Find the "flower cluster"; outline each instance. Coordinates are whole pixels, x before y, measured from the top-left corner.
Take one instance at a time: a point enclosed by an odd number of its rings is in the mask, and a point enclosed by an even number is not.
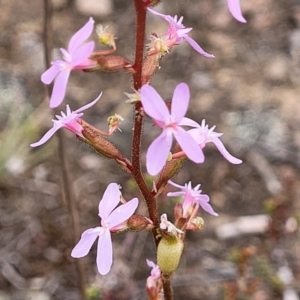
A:
[[[100,225],[84,231],[71,253],[72,258],[81,258],[89,253],[94,243],[98,239],[96,262],[98,272],[104,276],[110,271],[113,261],[112,235],[129,230],[151,230],[157,242],[157,265],[147,259],[147,265],[153,269],[147,280],[146,289],[150,299],[158,299],[165,274],[169,279],[179,263],[184,246],[185,231],[199,229],[193,222],[200,208],[211,215],[218,216],[211,205],[209,196],[201,192],[199,183],[193,188],[191,182],[180,185],[171,181],[187,159],[197,164],[205,163],[204,149],[207,143],[213,143],[224,158],[232,164],[239,164],[243,162],[229,153],[220,138],[222,133],[215,132],[215,126],[209,128],[204,119],[200,123],[186,116],[190,102],[190,91],[188,85],[182,82],[175,87],[171,101],[165,102],[149,81],[158,68],[161,57],[169,53],[172,48],[185,41],[201,55],[211,59],[215,56],[204,51],[190,35],[193,28],[183,26],[183,17],[166,15],[158,12],[148,6],[156,4],[159,0],[147,0],[140,3],[142,9],[148,7],[146,11],[161,18],[168,23],[167,32],[159,37],[155,32],[151,36],[146,55],[133,64],[120,56],[110,55],[117,49],[114,35],[108,32],[106,27],[98,25],[96,29],[100,43],[111,48],[105,51],[95,51],[95,43],[88,40],[92,34],[95,22],[91,17],[86,24],[73,35],[66,49],[61,48],[62,59],[53,61],[51,67],[42,74],[41,81],[46,84],[54,83],[49,105],[51,108],[58,107],[62,102],[66,94],[68,80],[72,70],[98,71],[113,71],[124,69],[133,75],[135,85],[133,94],[127,94],[129,98],[126,102],[135,106],[135,121],[133,131],[133,140],[138,142],[133,145],[131,160],[123,156],[120,151],[106,138],[116,132],[123,118],[117,113],[107,118],[109,128],[107,133],[93,127],[81,119],[85,110],[95,105],[101,97],[102,93],[93,101],[74,111],[66,104],[66,110],[52,120],[53,125],[38,142],[32,143],[31,147],[42,146],[61,128],[65,128],[72,132],[82,141],[90,145],[98,153],[116,161],[118,165],[134,179],[146,201],[149,217],[134,214],[139,202],[136,197],[127,202],[122,196],[119,185],[113,182],[108,185],[98,206],[98,214],[101,219]],[[151,118],[155,126],[160,130],[160,134],[151,142],[146,154],[146,166],[148,174],[158,177],[152,189],[148,189],[141,170],[140,142],[142,137],[142,121],[145,116]],[[157,209],[157,198],[168,183],[180,191],[168,192],[167,197],[183,197],[183,201],[177,201],[174,207],[175,224],[168,220],[166,212],[162,214],[159,221]],[[247,22],[242,15],[239,0],[226,0],[230,11],[239,22]],[[141,80],[134,78],[141,70]],[[150,68],[144,68],[148,63]]]

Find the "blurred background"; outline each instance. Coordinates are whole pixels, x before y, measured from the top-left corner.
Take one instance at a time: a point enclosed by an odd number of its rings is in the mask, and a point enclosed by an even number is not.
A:
[[[174,48],[161,62],[161,66],[151,83],[165,99],[170,99],[176,85],[181,82],[189,83],[191,94],[189,116],[200,122],[204,118],[210,127],[216,125],[216,131],[224,133],[222,140],[230,152],[244,161],[242,165],[231,165],[211,144],[205,147],[206,162],[198,166],[188,162],[174,180],[178,185],[192,180],[193,186],[200,183],[204,193],[209,195],[218,217],[199,212],[206,223],[202,231],[188,232],[182,261],[173,278],[175,299],[245,299],[262,300],[273,299],[300,300],[300,239],[299,232],[300,212],[299,157],[300,135],[300,3],[296,0],[241,0],[243,14],[248,22],[244,24],[236,22],[228,11],[226,0],[166,0],[155,9],[167,14],[184,16],[185,27],[194,27],[191,35],[206,52],[214,54],[214,59],[203,58],[186,43]],[[74,246],[72,222],[67,204],[62,200],[61,179],[56,137],[37,149],[30,148],[29,144],[38,140],[52,125],[53,112],[49,109],[46,89],[39,79],[45,68],[43,23],[44,19],[43,1],[0,0],[0,259],[0,300],[73,300],[82,299],[79,288],[80,284],[75,262],[69,255]],[[111,272],[103,277],[97,273],[95,261],[96,247],[83,261],[88,300],[146,299],[144,289],[146,277],[151,273],[145,258],[155,261],[153,239],[147,232],[129,233],[113,236],[114,262]],[[111,182],[121,183],[123,196],[127,199],[140,195],[131,179],[112,162],[99,156],[76,139],[70,132],[64,131],[69,172],[79,217],[81,232],[88,228],[99,226],[98,204],[107,185]],[[52,0],[53,12],[51,21],[52,27],[53,58],[58,58],[60,47],[67,47],[70,37],[93,16],[96,22],[109,27],[117,37],[117,53],[132,61],[134,57],[134,8],[131,1],[105,0]],[[129,156],[132,121],[132,108],[123,92],[132,93],[132,78],[123,72],[109,73],[94,73],[72,72],[63,106],[68,103],[74,110],[93,100],[103,91],[103,96],[96,106],[86,112],[84,119],[102,130],[107,130],[106,117],[118,112],[125,120],[121,125],[122,133],[117,131],[111,139],[125,155]],[[162,19],[151,15],[148,19],[147,33],[163,34],[168,27]],[[144,150],[159,133],[147,119],[144,129]],[[160,199],[160,213],[167,212],[171,220],[174,201],[162,195]],[[146,215],[142,200],[138,212]]]

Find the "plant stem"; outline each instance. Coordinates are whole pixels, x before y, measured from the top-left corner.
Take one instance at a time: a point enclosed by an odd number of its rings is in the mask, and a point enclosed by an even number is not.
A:
[[[162,278],[164,294],[164,299],[167,300],[172,300],[173,298],[173,293],[171,285],[171,280],[169,276],[164,276],[164,274],[162,274]]]
[[[132,174],[144,197],[146,202],[150,219],[154,222],[155,227],[152,232],[156,247],[158,246],[157,229],[159,222],[157,211],[157,200],[155,196],[153,196],[147,186],[142,174],[141,165],[141,147],[143,120],[143,111],[141,102],[135,103],[132,149],[131,157],[132,159],[132,167],[133,169]],[[134,0],[134,2],[136,13],[136,39],[135,58],[135,62],[133,67],[135,71],[133,74],[134,88],[138,91],[142,85],[142,72],[143,62],[146,19],[146,9],[142,0]],[[171,283],[169,278],[163,278],[164,300],[173,300]]]
[[[132,173],[134,178],[140,189],[144,197],[147,204],[150,218],[153,222],[156,227],[158,224],[157,207],[156,200],[151,194],[147,186],[142,174],[141,165],[141,146],[143,123],[143,115],[142,106],[140,102],[135,104],[134,121],[133,131],[132,150],[132,165],[133,169]],[[135,73],[133,75],[134,87],[137,91],[141,88],[142,82],[142,77],[143,55],[145,35],[146,15],[146,10],[143,5],[143,1],[139,0],[134,0],[135,7],[136,11],[137,22],[136,29],[136,38],[135,61],[133,68],[135,69]]]

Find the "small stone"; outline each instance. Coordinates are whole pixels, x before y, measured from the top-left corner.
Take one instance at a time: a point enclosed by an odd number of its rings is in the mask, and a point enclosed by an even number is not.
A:
[[[43,277],[36,277],[31,279],[30,280],[29,285],[32,290],[39,290],[43,288],[46,282],[46,279]]]
[[[280,55],[280,56],[273,57],[267,64],[265,71],[265,73],[268,79],[276,81],[281,81],[285,79],[289,66],[287,59],[283,56]]]
[[[0,300],[10,300],[10,298],[9,294],[8,294],[4,292],[0,291]]]
[[[43,254],[46,259],[53,263],[59,263],[61,261],[62,257],[62,253],[58,250],[57,249],[52,247],[49,247],[45,249]]]
[[[26,298],[24,299],[29,300],[50,300],[51,298],[49,294],[43,291],[35,291],[31,290],[33,291],[28,291],[26,294]]]
[[[102,16],[109,15],[113,10],[113,4],[111,0],[76,0],[76,6],[79,12],[80,12],[86,15],[93,15]]]

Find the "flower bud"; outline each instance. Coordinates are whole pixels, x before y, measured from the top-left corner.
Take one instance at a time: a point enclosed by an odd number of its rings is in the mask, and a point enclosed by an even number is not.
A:
[[[160,55],[148,55],[144,60],[143,64],[142,73],[142,85],[147,84],[150,80],[151,78],[159,67]]]
[[[149,219],[146,217],[139,215],[132,215],[127,221],[127,225],[129,230],[135,231],[139,231],[144,229],[149,230],[153,229],[153,222]]]
[[[94,55],[94,60],[95,58],[98,64],[98,65],[102,71],[112,71],[112,72],[120,70],[126,68],[131,64],[121,56],[110,56],[98,55]]]
[[[98,153],[110,159],[114,159],[118,164],[121,168],[123,170],[129,173],[131,173],[131,169],[132,167],[130,162],[120,154],[119,150],[109,141],[107,140],[103,137],[91,126],[88,123],[84,122],[83,124],[82,122],[83,129],[82,133],[84,137],[84,139],[79,137],[78,138],[84,142],[88,144]]]
[[[89,145],[93,147],[96,151],[97,152],[104,156],[108,158],[116,158],[121,157],[121,155],[118,150],[111,142],[107,140],[98,133],[94,131],[92,127],[87,127],[89,126],[84,125],[82,133],[88,142]]]
[[[187,159],[187,157],[180,157],[182,158],[173,159],[170,161],[168,161],[160,174],[160,175],[157,182],[156,183],[157,192],[156,195],[158,195],[163,192],[164,189],[168,183],[168,181],[176,175],[182,167],[184,163]]]

